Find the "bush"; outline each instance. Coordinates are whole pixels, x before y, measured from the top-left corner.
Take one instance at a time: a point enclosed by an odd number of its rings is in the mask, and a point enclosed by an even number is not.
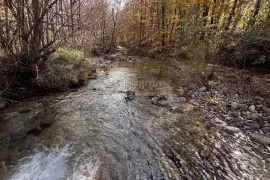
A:
[[[270,68],[270,24],[265,23],[258,24],[258,25],[246,31],[240,32],[229,33],[224,35],[223,40],[219,48],[218,56],[219,62],[225,65],[238,67],[239,68],[243,68],[251,66],[258,66],[268,68]]]
[[[40,87],[48,89],[60,89],[72,87],[81,85],[87,82],[89,73],[91,69],[90,61],[89,60],[85,58],[83,53],[79,51],[75,51],[61,48],[60,49],[51,55],[47,62],[46,70],[37,75],[37,83]]]

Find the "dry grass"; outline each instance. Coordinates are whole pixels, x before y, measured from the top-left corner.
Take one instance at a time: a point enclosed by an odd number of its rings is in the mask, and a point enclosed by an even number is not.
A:
[[[88,79],[88,75],[90,71],[91,68],[89,60],[85,58],[83,53],[79,51],[74,51],[60,48],[58,51],[53,54],[52,54],[47,63],[47,67],[46,71],[42,72],[37,78],[37,82],[41,87],[51,89],[66,88],[68,87],[80,85],[85,83]]]

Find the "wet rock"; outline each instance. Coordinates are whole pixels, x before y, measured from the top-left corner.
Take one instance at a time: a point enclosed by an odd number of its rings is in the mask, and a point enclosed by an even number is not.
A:
[[[155,105],[157,105],[157,104],[159,100],[159,98],[157,97],[152,97],[151,99],[151,103]]]
[[[183,88],[180,88],[176,90],[177,95],[179,96],[183,96],[185,91],[184,90]]]
[[[225,129],[226,132],[230,134],[240,133],[241,131],[239,128],[230,126],[226,126]]]
[[[259,115],[257,114],[252,114],[249,118],[254,121],[259,121],[260,119]]]
[[[202,92],[206,91],[208,89],[205,87],[201,87],[199,90]]]
[[[156,105],[162,107],[169,107],[169,105],[168,101],[164,100],[159,100],[161,101],[158,101]]]
[[[233,102],[232,101],[231,106],[233,109],[237,109],[238,107],[238,103],[237,102]]]
[[[270,133],[270,127],[264,127],[263,129],[262,127],[262,132],[265,133]]]
[[[250,139],[258,143],[265,145],[270,146],[270,138],[259,134],[251,133],[253,134],[249,134]]]
[[[240,112],[236,111],[232,111],[231,114],[232,117],[236,118],[240,116]]]
[[[135,100],[136,96],[136,95],[135,91],[128,91],[126,92],[127,96],[126,98],[125,96],[126,101],[131,101]]]
[[[166,96],[162,95],[158,95],[160,96],[155,96],[151,98],[151,103],[154,105],[162,107],[169,107],[169,102],[167,100]]]
[[[7,161],[9,159],[10,155],[9,150],[5,148],[0,148],[0,162],[3,161]]]
[[[180,107],[172,107],[170,110],[171,112],[181,114],[179,113],[183,113],[185,108],[182,106],[178,106]]]
[[[93,80],[97,79],[97,75],[92,75],[88,78],[91,80]]]
[[[106,55],[102,58],[105,60],[107,60],[114,61],[116,60],[120,57],[117,55]]]
[[[264,110],[267,116],[270,116],[270,108],[265,108]]]
[[[248,109],[248,105],[244,104],[239,104],[238,107],[240,111],[246,111]]]
[[[261,111],[265,110],[264,109],[263,105],[259,104],[261,105],[256,105],[255,109],[256,107],[256,110]]]
[[[5,109],[8,105],[8,104],[5,100],[0,98],[0,110],[1,110]]]
[[[249,108],[250,112],[256,112],[256,109],[254,105],[251,105]]]
[[[33,109],[27,108],[21,108],[17,111],[20,113],[30,113],[32,110]]]
[[[257,96],[256,97],[255,95],[254,100],[258,102],[259,100],[260,102],[264,101],[264,98]]]
[[[35,135],[29,135],[24,142],[24,150],[27,150],[32,148],[35,144],[35,140],[36,140],[34,136]]]
[[[178,103],[184,103],[188,100],[184,97],[180,97],[176,99],[175,102]]]
[[[227,125],[227,123],[216,117],[217,118],[212,119],[211,122],[212,125],[218,127],[226,127]]]
[[[9,144],[11,138],[10,137],[8,133],[4,131],[2,132],[0,132],[0,146],[6,146],[6,148]]]
[[[227,123],[231,126],[238,127],[239,128],[243,127],[243,125],[244,123],[242,118],[240,117],[236,118],[235,118],[228,122],[230,123]]]
[[[247,120],[245,123],[244,121],[245,129],[250,130],[259,130],[260,128],[259,124],[255,121],[251,120]]]

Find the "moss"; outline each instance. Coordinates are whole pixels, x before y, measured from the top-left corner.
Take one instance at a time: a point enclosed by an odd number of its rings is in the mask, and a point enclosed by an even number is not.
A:
[[[89,60],[85,58],[83,53],[79,51],[75,51],[67,49],[60,48],[59,50],[52,54],[48,61],[46,71],[43,72],[38,79],[38,83],[41,87],[49,89],[59,89],[71,87],[81,85],[86,83],[88,79],[88,75],[91,69],[90,61]]]

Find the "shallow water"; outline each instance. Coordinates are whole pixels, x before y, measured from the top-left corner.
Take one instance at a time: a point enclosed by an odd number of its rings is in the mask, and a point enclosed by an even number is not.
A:
[[[134,63],[122,63],[109,69],[109,76],[101,70],[98,78],[90,81],[88,85],[76,91],[54,95],[50,95],[38,100],[28,100],[15,107],[10,109],[3,113],[0,128],[16,138],[9,140],[10,144],[9,148],[13,157],[5,164],[3,179],[18,180],[60,180],[64,179],[73,180],[110,179],[128,180],[165,179],[270,179],[269,150],[253,143],[244,135],[238,135],[234,136],[226,134],[215,133],[204,130],[196,133],[182,129],[188,124],[182,125],[174,116],[170,114],[169,109],[152,105],[148,96],[155,94],[165,94],[169,99],[173,99],[177,96],[174,92],[174,82],[178,79],[172,70],[152,64]],[[43,126],[19,136],[26,126],[37,126],[34,121],[43,122],[56,122],[51,125],[43,124]],[[136,90],[136,97],[134,101],[126,102],[125,97],[128,90]],[[187,125],[201,128],[201,125]]]

